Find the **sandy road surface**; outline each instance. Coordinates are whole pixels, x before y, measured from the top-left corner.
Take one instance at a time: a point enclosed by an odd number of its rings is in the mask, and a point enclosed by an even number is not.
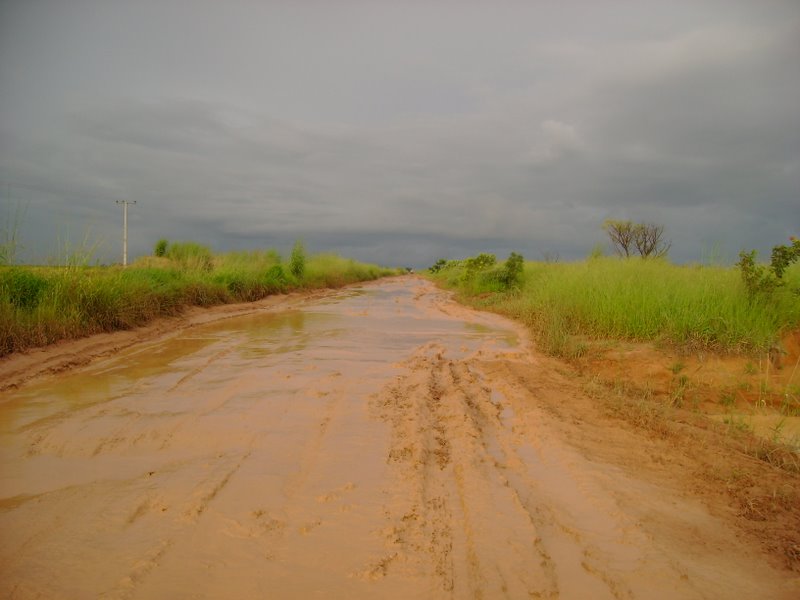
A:
[[[350,289],[287,311],[230,318],[132,347],[109,359],[0,394],[0,597],[17,598],[797,598],[800,586],[783,572],[774,570],[756,548],[741,544],[735,532],[690,498],[656,487],[623,468],[600,462],[574,449],[569,437],[581,435],[580,427],[553,426],[555,417],[537,405],[538,394],[557,393],[570,402],[569,383],[560,382],[557,390],[520,330],[507,320],[461,308],[422,279],[398,278]]]

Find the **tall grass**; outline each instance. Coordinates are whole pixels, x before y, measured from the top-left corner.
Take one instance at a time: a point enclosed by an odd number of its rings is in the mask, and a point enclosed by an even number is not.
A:
[[[92,334],[136,327],[159,317],[178,314],[187,306],[208,306],[222,303],[258,300],[269,295],[293,290],[340,286],[396,273],[395,271],[330,255],[310,256],[302,277],[293,275],[278,253],[271,250],[213,255],[207,247],[191,243],[172,244],[166,257],[146,257],[127,267],[0,267],[0,356],[28,348]]]
[[[526,262],[522,287],[517,290],[495,292],[478,277],[467,277],[457,263],[434,276],[447,286],[455,288],[475,303],[521,320],[535,331],[546,350],[559,355],[580,353],[580,346],[571,341],[571,336],[580,335],[591,337],[633,340],[655,340],[687,348],[699,348],[728,352],[748,352],[768,349],[787,330],[800,325],[800,265],[795,265],[785,274],[786,285],[771,294],[752,298],[748,296],[737,269],[729,267],[690,265],[681,267],[662,260],[597,258],[571,263]]]

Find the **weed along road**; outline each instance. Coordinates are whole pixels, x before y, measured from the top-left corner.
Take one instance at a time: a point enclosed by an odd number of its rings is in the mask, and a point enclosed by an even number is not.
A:
[[[268,310],[191,327],[135,346],[81,368],[40,379],[0,395],[0,596],[7,598],[592,598],[798,598],[798,581],[769,562],[756,545],[743,542],[734,527],[692,495],[653,483],[634,461],[601,459],[575,440],[606,424],[565,420],[547,406],[571,401],[583,392],[534,350],[522,329],[501,317],[463,308],[423,279],[404,276],[353,287],[319,298],[298,301],[289,310]],[[634,434],[609,427],[602,446],[626,457]]]

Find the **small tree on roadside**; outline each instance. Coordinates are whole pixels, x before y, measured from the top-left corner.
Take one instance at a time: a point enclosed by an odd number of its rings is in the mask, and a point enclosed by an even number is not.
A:
[[[671,241],[667,241],[663,239],[664,226],[651,223],[642,223],[634,225],[633,231],[633,242],[636,249],[642,258],[646,258],[650,257],[657,258],[665,256],[668,252],[671,246]]]
[[[643,258],[655,258],[665,256],[671,247],[671,242],[664,239],[664,226],[652,223],[635,223],[629,220],[622,221],[618,220],[606,220],[603,224],[603,228],[607,233],[614,249],[617,254],[624,257],[630,257],[636,252]]]
[[[773,271],[778,278],[782,278],[785,270],[792,263],[800,258],[800,239],[790,236],[791,245],[777,245],[773,247],[771,254],[771,267]]]
[[[607,233],[614,249],[620,256],[629,257],[634,247],[635,230],[636,226],[632,221],[626,221],[614,220],[608,219],[603,224],[603,228]]]

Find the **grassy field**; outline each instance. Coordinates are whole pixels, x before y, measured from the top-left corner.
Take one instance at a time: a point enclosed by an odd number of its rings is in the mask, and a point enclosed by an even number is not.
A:
[[[213,255],[207,247],[191,243],[172,244],[164,257],[146,257],[127,267],[46,267],[8,266],[0,267],[0,356],[28,348],[102,332],[126,329],[142,325],[158,317],[178,314],[187,306],[207,306],[225,303],[257,300],[272,294],[304,289],[335,287],[397,273],[397,271],[326,254],[306,256],[302,249],[284,261],[276,251],[255,251]]]
[[[800,264],[796,263],[784,274],[785,285],[771,293],[749,297],[737,268],[699,265],[679,266],[660,259],[622,259],[603,257],[568,263],[526,262],[517,286],[503,286],[498,281],[499,266],[481,270],[469,269],[466,261],[453,261],[431,276],[446,287],[457,290],[462,298],[477,306],[497,311],[522,321],[534,331],[541,346],[549,353],[560,356],[579,356],[585,349],[580,337],[656,341],[686,349],[701,349],[739,353],[767,351],[788,331],[800,325]]]

